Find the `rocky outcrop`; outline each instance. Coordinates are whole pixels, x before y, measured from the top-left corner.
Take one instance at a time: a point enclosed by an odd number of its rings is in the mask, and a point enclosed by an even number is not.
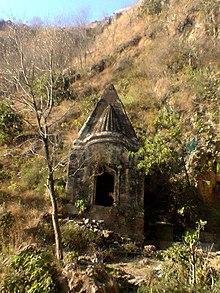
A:
[[[140,41],[142,37],[138,35],[138,36],[135,37],[127,42],[123,44],[122,44],[115,49],[116,52],[121,53],[125,50],[131,47],[136,46],[137,46]]]
[[[116,293],[120,291],[116,282],[107,271],[107,270],[104,264],[92,258],[82,258],[76,263],[70,263],[66,265],[63,271],[64,275],[68,281],[69,293],[85,293],[83,292],[90,293]]]

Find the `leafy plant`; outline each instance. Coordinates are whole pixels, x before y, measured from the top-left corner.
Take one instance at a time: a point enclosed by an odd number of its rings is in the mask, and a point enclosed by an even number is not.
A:
[[[52,256],[48,252],[37,250],[31,247],[28,247],[17,254],[10,259],[8,271],[1,285],[1,292],[7,293],[12,292],[16,292],[39,293],[43,292],[47,293],[58,292],[57,287],[57,271],[56,267],[53,262]]]
[[[4,202],[1,206],[0,204],[0,243],[0,251],[2,247],[1,246],[2,245],[6,242],[8,242],[8,237],[10,233],[10,230],[13,225],[14,221],[14,217],[11,211],[8,211],[5,204]]]
[[[131,241],[130,241],[126,243],[123,243],[121,246],[124,251],[128,253],[136,252],[138,249],[137,244],[135,242]]]
[[[160,13],[162,10],[163,5],[161,0],[144,0],[143,4],[141,6],[140,11],[141,9],[141,14],[145,14],[149,15],[160,14]]]
[[[165,106],[159,113],[155,120],[154,127],[155,125],[155,134],[151,137],[145,139],[143,147],[140,148],[138,154],[142,159],[139,164],[139,168],[147,174],[145,175],[152,174],[159,169],[162,173],[167,173],[167,169],[168,170],[175,173],[182,161],[181,154],[184,151],[181,148],[182,144],[179,143],[181,139],[182,132],[181,115],[170,112]]]
[[[7,105],[3,103],[0,103],[0,144],[7,144],[11,143],[14,138],[22,131],[22,120],[20,115],[13,110]]]
[[[154,131],[144,136],[142,146],[138,152],[140,159],[138,166],[141,171],[150,178],[157,177],[157,182],[160,182],[160,186],[163,185],[163,191],[156,189],[152,190],[153,186],[150,182],[151,188],[150,192],[155,194],[154,198],[161,197],[168,203],[167,208],[172,210],[173,215],[178,221],[179,217],[177,211],[185,205],[187,197],[188,212],[195,215],[195,211],[191,210],[191,205],[195,205],[195,197],[197,190],[199,176],[214,170],[219,158],[219,152],[216,147],[218,135],[217,119],[219,110],[216,100],[219,95],[219,82],[218,73],[206,70],[202,71],[194,70],[190,79],[191,87],[195,90],[196,96],[193,107],[194,115],[190,118],[186,113],[176,110],[172,103],[172,95],[167,97],[157,115],[154,122]],[[210,104],[205,106],[208,99]]]
[[[31,158],[31,159],[26,161],[21,167],[20,172],[20,177],[18,182],[18,186],[20,189],[22,191],[30,189],[35,190],[40,194],[44,194],[45,192],[46,171],[46,170],[43,165],[44,162],[40,159],[36,159]]]
[[[186,165],[186,160],[185,156],[186,152],[187,138],[184,134],[184,117],[180,114],[165,106],[159,112],[154,123],[155,132],[148,136],[144,137],[143,146],[139,149],[138,154],[140,159],[138,167],[147,177],[151,181],[148,185],[150,189],[149,192],[155,194],[154,199],[159,206],[154,206],[154,210],[159,208],[164,210],[167,218],[172,218],[172,221],[178,221],[179,217],[178,210],[182,208],[185,204],[186,198],[188,199],[188,203],[191,203],[193,196],[193,188],[192,188]],[[190,205],[188,205],[189,213],[190,211]],[[157,187],[158,183],[159,182],[160,187]],[[155,219],[158,220],[166,220],[164,219]],[[160,206],[163,202],[164,206]],[[159,199],[157,202],[157,196]]]
[[[61,226],[62,239],[63,243],[63,247],[67,249],[68,250],[73,250],[73,248],[76,253],[82,253],[88,250],[93,247],[94,242],[98,239],[95,238],[97,238],[93,231],[90,230],[84,227],[81,227],[74,223],[70,222],[65,224]]]
[[[52,223],[48,222],[42,222],[37,228],[36,232],[36,236],[37,240],[45,244],[53,245],[54,243],[54,235],[52,225]]]
[[[11,212],[12,211],[2,210],[4,211],[0,213],[0,227],[4,229],[7,229],[11,227],[13,222],[13,216]]]
[[[11,179],[12,175],[12,172],[5,167],[5,166],[0,164],[0,181],[7,180]]]
[[[209,251],[203,252],[199,245],[200,238],[200,234],[207,222],[200,220],[197,224],[195,231],[191,232],[187,232],[183,237],[183,243],[176,243],[170,248],[163,253],[164,258],[166,262],[165,266],[164,271],[163,281],[173,280],[172,281],[179,289],[184,288],[185,292],[190,292],[194,290],[201,290],[210,289],[214,288],[214,280],[215,274],[214,269],[210,266],[210,262]]]
[[[193,125],[192,132],[195,142],[195,146],[194,151],[190,153],[189,159],[190,159],[189,171],[193,174],[194,180],[196,179],[196,174],[206,173],[210,171],[215,169],[215,162],[218,162],[220,154],[217,148],[218,134],[218,130],[220,110],[218,103],[218,97],[220,94],[220,76],[219,72],[214,69],[206,68],[201,69],[193,71],[193,72],[189,79],[189,83],[191,87],[195,94],[194,105],[194,113],[189,122]]]
[[[200,234],[207,222],[201,220],[196,224],[196,229],[192,232],[187,232],[183,237],[182,242],[176,242],[169,248],[161,253],[164,260],[163,264],[160,269],[160,273],[158,275],[150,276],[149,286],[139,286],[137,293],[157,293],[176,292],[180,293],[193,292],[219,292],[219,276],[215,270],[211,265],[210,260],[210,252],[209,250],[205,252],[200,248]]]
[[[78,214],[79,212],[79,215],[83,214],[86,209],[86,201],[82,199],[78,199],[77,201],[76,199],[74,206],[75,204],[75,207],[79,210]]]

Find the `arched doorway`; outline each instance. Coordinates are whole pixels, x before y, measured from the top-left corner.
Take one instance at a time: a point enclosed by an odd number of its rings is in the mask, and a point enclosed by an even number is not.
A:
[[[109,207],[107,206],[112,206],[114,201],[112,195],[114,192],[115,179],[114,176],[106,172],[105,172],[101,175],[96,177],[96,189],[95,204]]]

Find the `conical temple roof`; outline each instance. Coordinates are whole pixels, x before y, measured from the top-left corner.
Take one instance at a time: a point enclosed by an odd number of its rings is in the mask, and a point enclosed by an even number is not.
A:
[[[101,134],[110,136],[116,133],[126,139],[131,143],[137,145],[138,143],[136,135],[134,130],[122,104],[113,85],[109,85],[106,89],[104,93],[99,101],[96,106],[94,110],[81,130],[79,134],[79,140],[84,141],[82,140],[92,139],[93,135],[95,137],[102,135]]]
[[[96,134],[104,132],[120,132],[121,130],[120,123],[116,113],[112,105],[108,105],[103,112],[100,117],[97,123],[94,128],[93,133],[94,134]]]

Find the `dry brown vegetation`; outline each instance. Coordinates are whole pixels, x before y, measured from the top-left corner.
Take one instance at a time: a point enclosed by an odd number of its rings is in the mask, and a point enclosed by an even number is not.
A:
[[[220,69],[219,53],[220,49],[220,1],[208,0],[171,0],[165,1],[159,13],[149,13],[143,12],[143,1],[117,15],[97,23],[75,27],[63,28],[15,26],[11,24],[0,30],[0,102],[8,103],[26,118],[30,118],[30,112],[16,101],[12,102],[12,98],[16,96],[14,85],[6,82],[8,78],[8,62],[14,63],[14,69],[19,63],[14,50],[12,36],[14,29],[21,39],[31,70],[32,58],[39,61],[39,66],[43,67],[43,58],[49,50],[53,50],[55,57],[55,75],[57,79],[57,99],[51,118],[51,123],[53,130],[59,138],[57,152],[55,156],[56,163],[61,162],[60,167],[56,172],[56,180],[64,185],[57,185],[57,191],[60,213],[65,199],[65,191],[66,169],[70,145],[90,113],[106,85],[110,82],[114,84],[138,135],[149,134],[154,130],[153,122],[156,114],[163,104],[168,103],[170,108],[184,114],[189,120],[194,118],[196,99],[206,91],[206,85],[219,79]],[[34,232],[44,213],[50,213],[50,207],[45,184],[46,178],[41,149],[31,126],[24,123],[22,133],[13,139],[7,144],[0,144],[0,207],[11,213],[13,223],[12,230],[9,222],[9,234],[0,235],[2,242],[0,249],[7,255],[11,254],[23,245],[35,242],[37,246],[45,245],[42,240],[44,236],[50,238],[52,233],[45,228],[45,235],[39,240]],[[199,104],[209,119],[212,112],[207,99]],[[219,119],[215,119],[215,124],[216,134],[219,130]],[[46,82],[39,77],[38,84]],[[220,93],[219,83],[217,87],[215,93]],[[189,122],[187,130],[192,128]]]

